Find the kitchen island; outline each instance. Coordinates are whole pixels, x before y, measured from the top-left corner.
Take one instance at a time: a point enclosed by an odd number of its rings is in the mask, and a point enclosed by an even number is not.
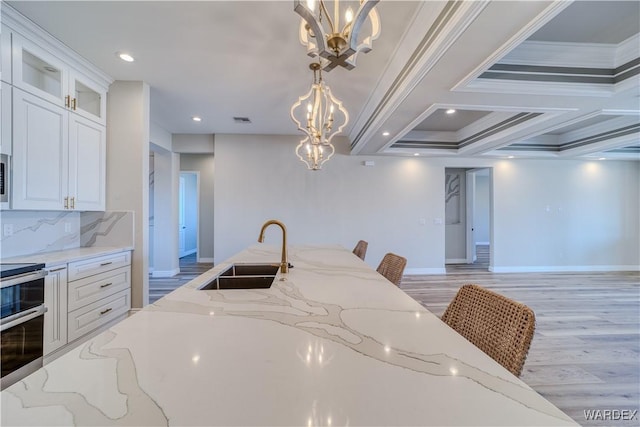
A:
[[[576,425],[571,419],[343,247],[333,246],[301,246],[289,248],[289,261],[295,266],[286,274],[278,273],[271,288],[246,290],[198,290],[234,263],[279,262],[280,249],[270,245],[255,245],[233,257],[2,392],[2,425],[461,425]]]

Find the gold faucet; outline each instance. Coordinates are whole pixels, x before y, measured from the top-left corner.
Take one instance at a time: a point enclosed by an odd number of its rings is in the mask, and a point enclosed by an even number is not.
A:
[[[289,267],[287,257],[287,234],[285,225],[281,221],[275,220],[269,220],[264,223],[261,229],[259,237],[258,242],[262,243],[264,240],[264,232],[268,226],[274,224],[280,227],[282,230],[283,237],[282,242],[282,250],[280,268],[282,273],[288,273],[288,269]]]

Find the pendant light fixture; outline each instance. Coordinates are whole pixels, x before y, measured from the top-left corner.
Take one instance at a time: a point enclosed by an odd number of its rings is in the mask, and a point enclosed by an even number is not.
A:
[[[350,70],[356,66],[356,57],[359,52],[368,53],[371,49],[373,40],[377,39],[381,29],[379,17],[375,7],[379,0],[361,0],[357,1],[335,0],[331,2],[323,0],[294,0],[294,11],[302,17],[299,33],[300,42],[307,47],[307,54],[312,57],[319,57],[324,71],[330,71],[338,65]],[[362,36],[360,32],[365,28],[369,31],[366,36]],[[371,25],[364,25],[368,20]]]
[[[348,122],[349,118],[348,113],[340,101],[333,96],[329,87],[322,78],[321,64],[313,63],[309,66],[313,73],[313,82],[310,90],[293,104],[290,111],[291,118],[297,125],[298,129],[302,131],[306,137],[296,146],[296,154],[307,166],[311,170],[319,170],[324,162],[328,161],[334,153],[335,149],[331,141],[334,136],[342,131]]]

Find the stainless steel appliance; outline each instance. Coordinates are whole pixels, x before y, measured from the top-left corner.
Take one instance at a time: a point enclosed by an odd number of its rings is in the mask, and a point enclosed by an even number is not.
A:
[[[0,154],[0,207],[5,208],[9,207],[10,169],[9,156],[5,154]]]
[[[1,315],[0,324],[1,347],[0,352],[0,366],[1,370],[0,389],[3,389],[20,380],[42,366],[43,356],[43,334],[44,314],[46,310],[44,303],[44,278],[47,273],[44,269],[45,265],[32,263],[18,264],[1,263],[0,268]]]

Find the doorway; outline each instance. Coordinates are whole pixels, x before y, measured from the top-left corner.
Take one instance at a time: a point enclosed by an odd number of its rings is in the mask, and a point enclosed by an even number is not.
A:
[[[445,168],[445,263],[448,270],[455,267],[456,271],[461,270],[489,271],[491,263],[491,243],[492,219],[491,202],[492,174],[490,168]]]
[[[199,241],[198,237],[199,233],[198,216],[199,206],[199,172],[187,171],[181,171],[179,179],[179,211],[178,232],[179,254],[180,258],[191,256],[197,258],[198,247]]]

